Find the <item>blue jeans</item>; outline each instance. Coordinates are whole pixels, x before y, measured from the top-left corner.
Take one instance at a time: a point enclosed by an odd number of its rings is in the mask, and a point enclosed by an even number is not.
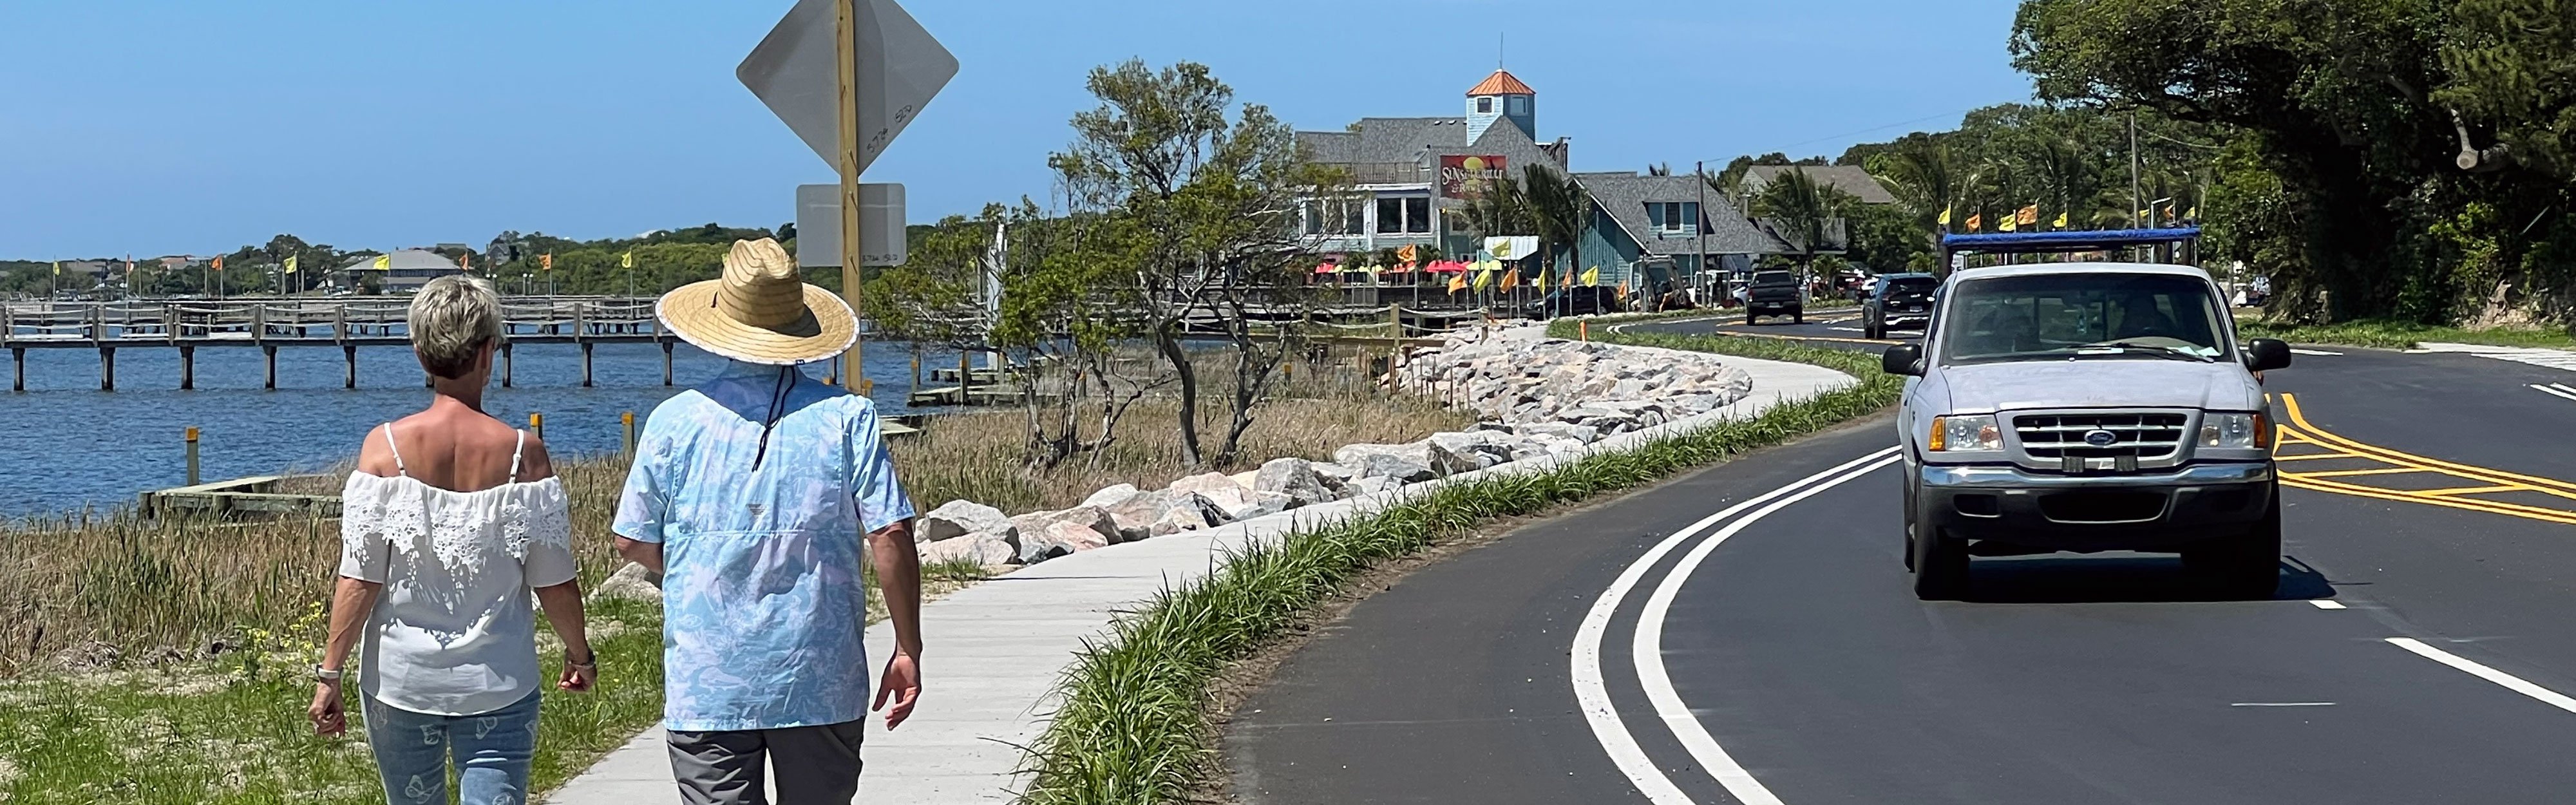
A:
[[[381,775],[389,805],[445,805],[448,764],[451,756],[456,766],[462,805],[524,805],[531,759],[536,740],[541,693],[532,690],[523,700],[497,711],[469,716],[445,716],[416,713],[383,704],[364,694],[366,735]]]

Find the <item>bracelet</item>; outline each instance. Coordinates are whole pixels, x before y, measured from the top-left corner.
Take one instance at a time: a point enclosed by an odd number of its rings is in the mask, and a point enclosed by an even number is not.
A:
[[[327,669],[318,665],[311,669],[316,682],[340,682],[343,678],[345,672],[341,669]]]
[[[594,651],[587,662],[575,662],[569,656],[564,659],[565,666],[585,670],[596,670],[596,665],[597,657]]]

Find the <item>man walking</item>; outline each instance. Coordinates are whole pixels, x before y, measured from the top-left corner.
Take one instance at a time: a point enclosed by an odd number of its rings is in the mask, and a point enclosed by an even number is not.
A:
[[[800,282],[794,263],[774,240],[738,241],[724,260],[723,278],[688,285],[663,296],[656,309],[661,322],[681,339],[731,361],[716,378],[667,400],[652,413],[641,435],[613,528],[621,554],[663,575],[666,697],[664,725],[681,800],[692,805],[766,805],[764,765],[776,780],[780,802],[849,804],[856,794],[863,718],[869,709],[861,533],[895,631],[895,652],[885,663],[874,701],[890,730],[906,720],[919,694],[918,561],[908,523],[915,513],[896,477],[871,400],[808,379],[795,365],[841,354],[856,340],[856,318],[833,293]]]

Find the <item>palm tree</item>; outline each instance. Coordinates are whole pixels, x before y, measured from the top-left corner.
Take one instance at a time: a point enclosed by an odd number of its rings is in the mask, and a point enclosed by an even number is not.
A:
[[[1752,203],[1757,215],[1770,219],[1775,232],[1799,251],[1801,266],[1811,272],[1815,257],[1830,238],[1832,229],[1857,199],[1849,194],[1818,182],[1803,169],[1793,167],[1765,185]]]
[[[1552,270],[1554,250],[1559,244],[1566,247],[1569,258],[1569,275],[1580,270],[1580,239],[1587,228],[1592,202],[1586,189],[1572,175],[1562,175],[1537,165],[1525,165],[1523,183],[1529,211],[1543,243],[1549,248],[1544,270]]]

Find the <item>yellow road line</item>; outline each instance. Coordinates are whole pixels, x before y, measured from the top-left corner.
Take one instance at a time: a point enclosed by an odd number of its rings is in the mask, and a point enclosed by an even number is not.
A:
[[[2293,475],[2303,478],[2319,478],[2433,472],[2438,472],[2427,468],[2413,467],[2392,467],[2386,468],[2351,470],[2339,470],[2296,473],[2282,473],[2286,476]]]
[[[2281,398],[2290,421],[2296,424],[2303,438],[2320,439],[2344,449],[2366,454],[2393,464],[2413,464],[2443,469],[2462,477],[2498,484],[2524,483],[2547,488],[2533,490],[2576,500],[2576,483],[2433,459],[2357,442],[2338,436],[2312,425],[2304,419],[2303,412],[2294,394],[2282,393]]]
[[[2576,514],[2545,509],[2527,512],[2494,508],[2482,501],[2451,498],[2417,496],[2398,494],[2370,487],[2343,485],[2328,486],[2284,477],[2282,482],[2289,486],[2323,492],[2422,504],[2499,514],[2549,522],[2576,525]]]
[[[2438,496],[2466,495],[2521,491],[2533,491],[2528,486],[2514,485],[2510,486],[2487,486],[2418,490],[2405,490],[2414,494]]]
[[[2322,454],[2307,454],[2283,456],[2279,455],[2274,456],[2276,461],[2311,460],[2346,458],[2364,458],[2354,453],[2324,453]]]

